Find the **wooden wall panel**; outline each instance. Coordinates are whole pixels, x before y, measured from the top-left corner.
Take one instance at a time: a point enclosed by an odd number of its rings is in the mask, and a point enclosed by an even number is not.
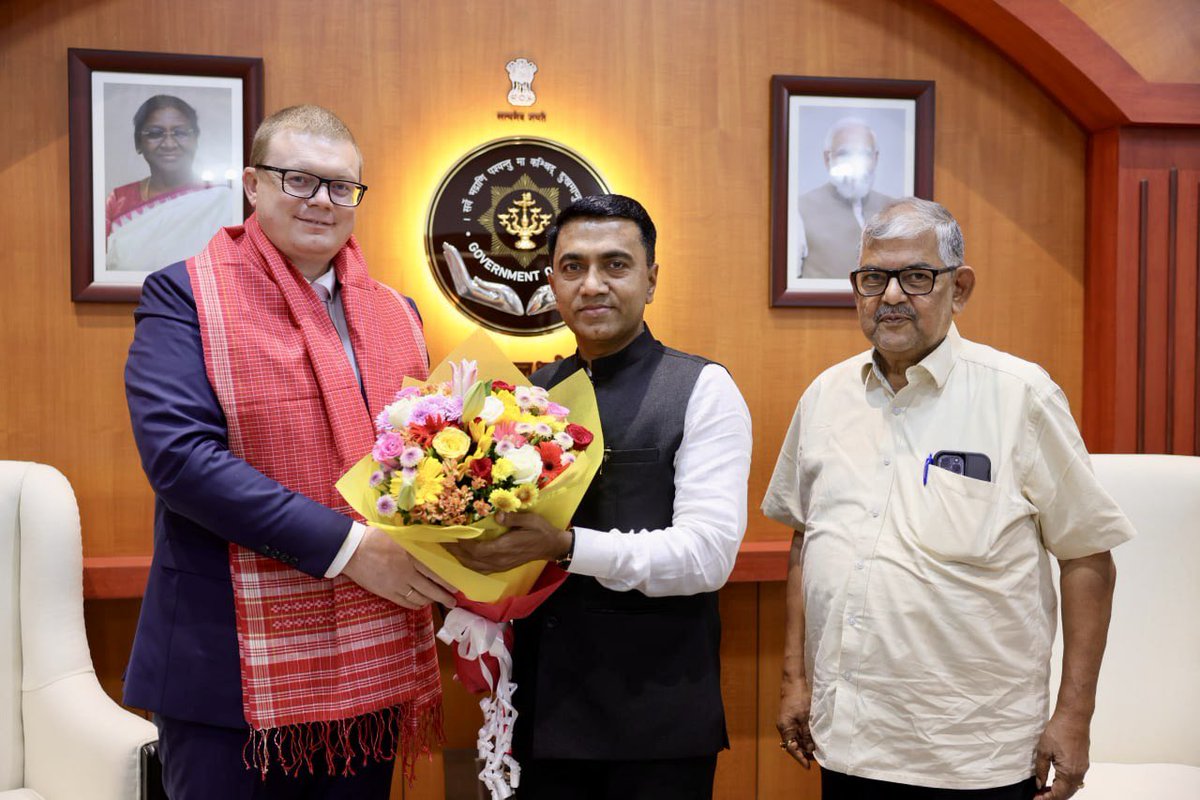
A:
[[[1063,4],[1118,51],[1141,76],[1150,81],[1161,82],[1200,82],[1200,5],[1192,0],[1139,0],[1135,3],[1118,0],[1062,0]]]
[[[1200,129],[1190,128],[1175,130],[1126,128],[1096,135],[1090,148],[1088,171],[1095,183],[1088,199],[1089,273],[1087,295],[1090,308],[1084,362],[1102,367],[1086,372],[1084,435],[1092,449],[1101,452],[1148,452],[1200,454],[1200,392],[1197,385],[1200,326],[1198,284],[1200,277],[1200,255],[1197,248],[1200,196]]]

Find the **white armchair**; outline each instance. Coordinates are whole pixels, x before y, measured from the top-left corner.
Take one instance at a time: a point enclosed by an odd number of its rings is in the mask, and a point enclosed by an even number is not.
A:
[[[140,748],[158,738],[153,724],[121,708],[104,693],[95,675],[85,634],[82,593],[82,556],[79,513],[72,488],[63,475],[49,466],[25,462],[0,461],[0,800],[138,800],[140,793]]]
[[[1200,457],[1157,455],[1093,455],[1093,465],[1103,485],[1131,520],[1139,536],[1112,551],[1118,569],[1112,619],[1098,686],[1097,707],[1092,726],[1091,766],[1078,800],[1128,800],[1133,797],[1160,800],[1197,800],[1200,796],[1200,727],[1195,724],[1200,706],[1200,534]],[[1057,691],[1061,653],[1061,636],[1052,659],[1052,698]]]

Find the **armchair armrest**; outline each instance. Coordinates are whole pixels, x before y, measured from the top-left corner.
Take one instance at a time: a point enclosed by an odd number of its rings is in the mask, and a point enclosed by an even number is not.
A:
[[[47,800],[69,800],[86,797],[96,800],[138,800],[141,791],[140,762],[142,746],[157,740],[157,730],[152,723],[122,708],[104,693],[91,670],[74,674],[37,688],[25,690],[22,705],[25,733],[26,761],[25,782],[27,787],[38,792]]]

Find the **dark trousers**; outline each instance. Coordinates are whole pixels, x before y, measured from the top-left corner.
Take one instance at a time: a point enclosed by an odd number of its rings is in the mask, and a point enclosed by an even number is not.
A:
[[[958,790],[921,787],[851,776],[831,771],[821,767],[822,800],[1029,800],[1035,796],[1036,784],[1033,777],[1008,786],[984,789]]]
[[[717,756],[699,758],[637,761],[604,761],[553,759],[527,759],[521,763],[521,779],[514,800],[711,800]]]
[[[243,751],[248,740],[249,730],[209,726],[155,715],[154,720],[159,732],[159,752],[163,768],[163,785],[170,800],[388,800],[395,762],[369,762],[363,766],[360,759],[354,762],[355,774],[350,776],[331,776],[325,773],[325,760],[322,754],[314,762],[315,775],[310,775],[304,767],[298,776],[288,777],[274,765],[264,781],[258,771],[247,769],[243,760]]]

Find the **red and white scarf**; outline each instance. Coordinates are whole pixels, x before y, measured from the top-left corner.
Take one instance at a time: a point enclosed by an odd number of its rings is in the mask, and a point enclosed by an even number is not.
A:
[[[358,243],[352,237],[332,261],[368,405],[327,312],[308,283],[267,238],[253,215],[241,226],[223,228],[188,266],[199,316],[207,374],[227,419],[230,451],[282,485],[343,513],[352,513],[334,487],[341,475],[371,449],[375,437],[371,409],[383,409],[408,374],[423,380],[428,372],[425,348],[416,312],[396,292],[370,279]],[[293,774],[323,750],[328,772],[350,772],[355,760],[393,757],[398,747],[407,775],[415,758],[440,737],[441,692],[430,610],[407,611],[362,589],[348,578],[317,579],[231,542],[230,557],[236,608],[245,716],[252,730],[246,761],[265,773],[272,762]]]

